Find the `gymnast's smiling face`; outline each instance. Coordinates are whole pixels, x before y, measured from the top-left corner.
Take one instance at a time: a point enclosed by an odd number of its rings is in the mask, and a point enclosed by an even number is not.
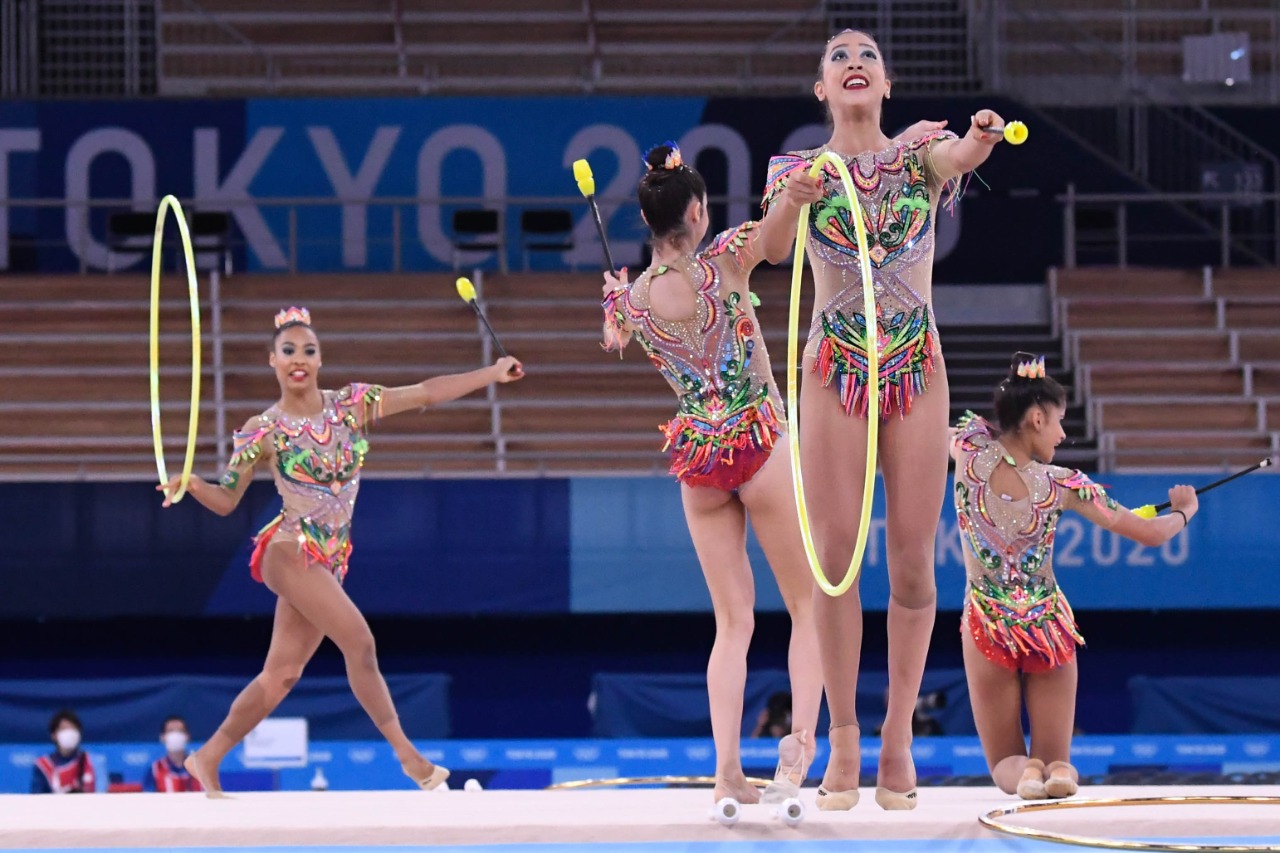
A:
[[[301,324],[284,326],[275,337],[269,363],[274,369],[282,391],[287,394],[311,391],[318,387],[318,371],[321,365],[320,345],[314,331],[308,326]]]
[[[821,69],[821,76],[814,86],[814,92],[819,101],[825,101],[831,113],[864,110],[879,111],[882,101],[888,96],[891,85],[879,47],[869,35],[856,31],[845,31],[828,42]]]

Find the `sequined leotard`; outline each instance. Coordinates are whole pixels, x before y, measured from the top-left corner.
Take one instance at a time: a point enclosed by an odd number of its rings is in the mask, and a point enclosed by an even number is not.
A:
[[[678,415],[661,428],[667,438],[663,449],[671,452],[670,472],[683,484],[733,490],[745,484],[764,464],[782,427],[779,421],[783,408],[745,281],[745,271],[752,258],[757,223],[750,222],[717,236],[708,249],[696,256],[687,256],[674,266],[692,285],[697,295],[695,316],[675,322],[661,320],[650,312],[650,285],[669,270],[665,265],[647,270],[634,281],[608,294],[603,301],[605,320],[619,335],[632,334],[679,398]],[[721,265],[727,257],[737,261],[731,275]]]
[[[322,391],[323,407],[318,419],[290,417],[274,405],[235,434],[234,451],[222,484],[234,488],[240,477],[264,457],[272,461],[271,471],[284,505],[280,514],[257,534],[251,562],[252,576],[261,583],[261,561],[267,545],[278,532],[296,540],[306,558],[326,566],[341,582],[345,576],[351,551],[350,522],[359,487],[359,473],[369,446],[364,431],[379,417],[383,386],[353,383],[337,391]]]
[[[909,414],[913,398],[925,391],[940,347],[930,301],[936,210],[943,186],[931,165],[930,146],[935,140],[956,138],[954,133],[938,131],[909,142],[895,142],[883,151],[843,158],[857,189],[864,216],[876,299],[881,416]],[[815,272],[815,310],[805,354],[825,386],[836,384],[846,412],[867,415],[867,334],[859,256],[850,205],[837,169],[826,163],[823,175],[824,198],[811,207],[807,251]],[[827,147],[771,157],[763,205],[767,210],[792,175],[804,174]]]
[[[1078,471],[1034,461],[1020,470],[995,435],[989,422],[968,412],[960,422],[951,450],[956,462],[954,496],[966,567],[967,591],[962,630],[969,632],[986,658],[1015,671],[1043,672],[1072,661],[1077,644],[1083,643],[1067,599],[1057,585],[1052,568],[1052,550],[1056,525],[1064,510],[1072,509],[1103,525],[1117,507],[1103,488]],[[1028,497],[1013,500],[992,491],[988,480],[999,465],[1011,465],[1028,490]]]

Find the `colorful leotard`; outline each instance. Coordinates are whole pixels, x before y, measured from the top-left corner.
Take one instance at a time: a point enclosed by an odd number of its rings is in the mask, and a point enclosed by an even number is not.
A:
[[[258,533],[250,563],[253,578],[261,583],[261,561],[267,545],[278,532],[295,539],[307,560],[323,564],[341,582],[345,576],[351,551],[350,522],[359,487],[359,474],[369,445],[364,431],[379,417],[383,386],[353,383],[337,391],[322,391],[323,408],[317,419],[289,417],[275,404],[235,434],[234,451],[222,484],[234,489],[243,474],[266,455],[272,461],[272,474],[284,504],[281,513]]]
[[[895,142],[887,149],[844,158],[857,191],[864,216],[876,300],[881,416],[909,414],[913,398],[926,390],[940,346],[930,304],[935,215],[943,184],[934,171],[929,152],[933,141],[956,138],[954,133],[938,131],[908,142]],[[824,197],[811,208],[807,250],[815,274],[815,310],[805,354],[825,386],[836,384],[846,412],[867,415],[867,324],[863,312],[863,289],[854,224],[838,171],[828,162],[823,171]],[[789,178],[806,172],[827,147],[771,157],[763,205],[767,210]]]
[[[1019,470],[987,421],[969,412],[960,420],[952,451],[956,464],[954,496],[966,567],[967,591],[962,629],[970,632],[979,649],[991,660],[1015,671],[1044,672],[1072,661],[1077,644],[1082,644],[1069,603],[1057,585],[1052,568],[1052,549],[1056,525],[1064,510],[1072,509],[1104,525],[1117,506],[1100,486],[1078,471],[1034,461]],[[1014,501],[992,491],[988,480],[999,465],[1011,465],[1028,490],[1028,496]]]
[[[667,439],[663,449],[671,452],[670,472],[683,484],[733,490],[743,485],[764,465],[780,431],[783,408],[743,275],[726,276],[720,265],[726,256],[736,260],[739,273],[751,262],[757,223],[750,222],[717,236],[708,249],[696,256],[686,256],[675,267],[693,285],[698,299],[695,316],[676,322],[663,321],[650,313],[650,283],[668,271],[667,265],[647,270],[634,281],[608,294],[603,301],[605,321],[620,340],[628,333],[636,339],[679,398],[678,415],[661,428]]]

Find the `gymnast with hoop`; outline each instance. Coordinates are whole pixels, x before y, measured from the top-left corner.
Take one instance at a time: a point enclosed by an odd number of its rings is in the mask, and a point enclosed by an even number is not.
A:
[[[1082,643],[1071,608],[1054,577],[1052,555],[1055,527],[1064,511],[1073,510],[1102,527],[1147,546],[1157,547],[1182,532],[1199,507],[1194,488],[1180,484],[1169,490],[1171,513],[1150,519],[1124,509],[1083,473],[1050,464],[1057,446],[1065,437],[1061,424],[1067,400],[1064,388],[1044,372],[1044,359],[1017,352],[1008,375],[995,390],[994,406],[998,427],[969,412],[952,432],[951,452],[956,464],[954,500],[963,547],[967,589],[961,628],[964,659],[974,718],[993,780],[1001,790],[1028,799],[1063,798],[1077,793],[1078,773],[1069,763],[1077,684],[1076,645]],[[1030,758],[1022,731],[1022,708],[1024,700],[1030,722]]]
[[[885,484],[888,569],[891,592],[888,606],[889,696],[877,776],[876,802],[885,809],[910,809],[916,806],[916,778],[911,752],[913,717],[935,616],[934,543],[946,483],[949,404],[947,380],[930,303],[935,212],[944,187],[981,164],[1001,137],[1003,120],[991,110],[978,111],[963,139],[941,130],[890,140],[880,128],[882,102],[890,96],[891,85],[878,44],[867,33],[847,30],[827,42],[814,92],[829,110],[834,130],[823,148],[774,157],[770,163],[759,247],[766,259],[778,263],[792,250],[798,213],[810,205],[806,244],[814,257],[815,310],[804,358],[806,377],[799,399],[801,466],[813,512],[814,565],[840,585],[861,562],[845,563],[866,544],[857,524],[870,490],[864,462],[878,452]],[[844,596],[815,591],[815,609],[831,723],[830,755],[816,804],[826,810],[851,809],[857,802],[861,763],[855,703],[863,620],[856,584]],[[870,376],[863,275],[870,278],[876,304],[877,375]],[[857,199],[850,199],[836,168],[815,162],[830,153],[854,174]],[[871,236],[866,258],[857,248],[853,210],[860,208]],[[872,446],[867,416],[877,419],[878,442]]]
[[[446,403],[492,384],[516,381],[524,376],[520,362],[507,356],[486,368],[428,379],[418,384],[393,388],[355,383],[336,391],[321,390],[317,382],[322,350],[306,309],[292,307],[277,314],[269,360],[281,388],[280,400],[236,432],[233,455],[219,484],[192,478],[185,486],[199,503],[222,516],[233,512],[241,499],[259,461],[268,465],[284,503],[281,513],[257,535],[251,561],[252,576],[278,596],[271,642],[262,671],[235,699],[227,716],[212,737],[185,762],[210,797],[222,796],[217,770],[225,755],[283,700],[326,635],[342,651],[352,692],[393,749],[406,775],[422,788],[431,790],[446,780],[450,772],[427,761],[405,735],[377,661],[373,636],[364,617],[342,588],[352,548],[350,526],[362,465],[369,448],[366,432],[377,420],[402,412]],[[158,486],[168,508],[185,483],[181,473]]]

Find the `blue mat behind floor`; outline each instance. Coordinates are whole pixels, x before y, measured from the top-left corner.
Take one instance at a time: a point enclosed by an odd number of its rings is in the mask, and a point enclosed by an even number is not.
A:
[[[706,676],[702,673],[598,673],[592,680],[594,706],[592,734],[598,737],[699,737],[711,732]],[[971,735],[975,732],[964,669],[929,669],[924,674],[920,695],[929,709],[925,712],[939,727],[940,734]],[[743,737],[750,736],[755,731],[760,710],[766,708],[770,695],[791,690],[788,673],[780,670],[759,670],[748,673],[744,698]],[[862,731],[873,735],[884,718],[889,673],[881,671],[861,672],[857,687],[858,721]],[[830,726],[824,701],[816,730],[823,733]]]
[[[714,771],[714,749],[710,738],[670,739],[421,741],[418,745],[429,759],[452,768],[454,788],[473,777],[487,788],[536,789],[558,782],[580,779],[673,775],[711,775]],[[1220,774],[1280,771],[1280,735],[1171,736],[1163,735],[1082,736],[1073,741],[1072,760],[1083,776],[1098,775],[1136,769]],[[223,782],[229,790],[308,790],[319,772],[330,790],[412,789],[385,741],[312,741],[308,767],[253,771],[243,766],[239,749],[231,753],[223,767]],[[913,751],[920,777],[983,776],[988,772],[977,737],[917,738]],[[158,741],[137,743],[87,744],[100,777],[136,783],[161,751]],[[49,748],[41,744],[0,745],[0,794],[29,791],[32,762]],[[775,741],[748,739],[742,743],[743,766],[753,775],[772,775],[777,758]],[[879,743],[869,737],[863,741],[863,769],[874,772]],[[820,738],[818,757],[809,775],[816,779],[825,763],[826,745]]]

